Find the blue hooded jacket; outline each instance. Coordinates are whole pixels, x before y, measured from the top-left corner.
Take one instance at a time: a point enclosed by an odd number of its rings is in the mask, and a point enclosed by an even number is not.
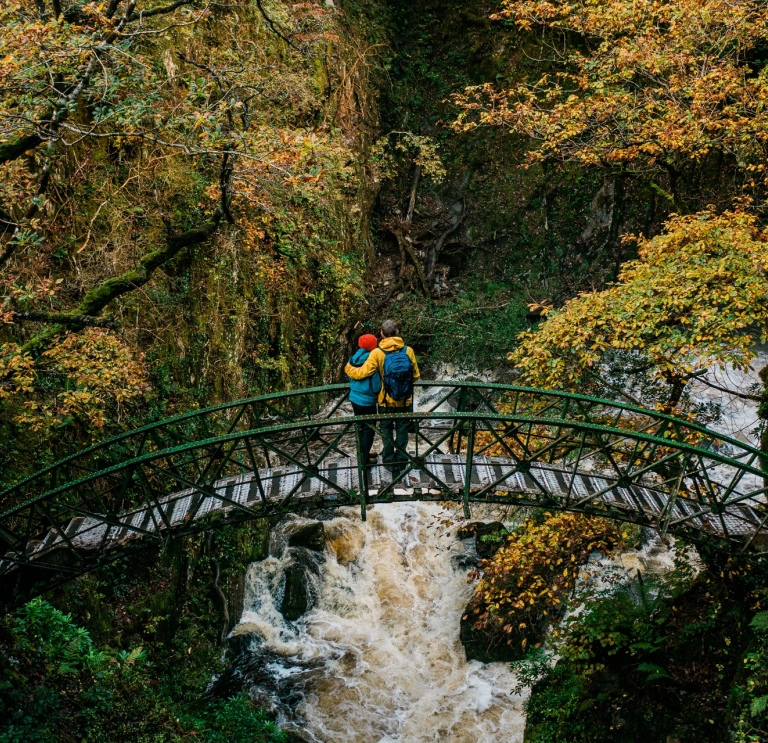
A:
[[[381,378],[378,372],[371,376],[359,381],[355,380],[350,380],[350,388],[349,399],[356,404],[369,406],[376,405],[381,387]],[[368,358],[370,352],[360,347],[350,359],[349,362],[352,366],[358,367],[363,365]]]

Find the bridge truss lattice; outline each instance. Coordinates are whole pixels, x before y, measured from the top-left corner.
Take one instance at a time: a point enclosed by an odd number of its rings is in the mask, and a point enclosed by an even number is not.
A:
[[[69,457],[0,492],[0,604],[8,607],[91,570],[140,545],[229,523],[319,508],[359,505],[364,520],[368,505],[403,500],[457,501],[468,518],[474,502],[577,511],[645,525],[695,542],[714,541],[729,551],[768,551],[768,508],[764,505],[768,476],[760,450],[694,423],[649,410],[573,394],[486,383],[426,382],[418,384],[415,413],[400,416],[412,421],[413,433],[402,471],[391,472],[381,464],[367,469],[361,463],[361,431],[393,416],[353,416],[346,400],[346,384],[262,396],[195,411],[128,432]]]

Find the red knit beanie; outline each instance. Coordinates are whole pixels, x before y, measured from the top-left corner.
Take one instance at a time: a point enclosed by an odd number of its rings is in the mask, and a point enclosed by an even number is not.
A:
[[[360,337],[358,343],[359,347],[364,349],[370,352],[374,350],[378,345],[378,341],[375,335],[369,334],[365,334]]]

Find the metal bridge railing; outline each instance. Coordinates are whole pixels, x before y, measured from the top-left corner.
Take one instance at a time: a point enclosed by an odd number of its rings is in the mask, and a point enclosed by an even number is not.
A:
[[[129,432],[66,458],[0,493],[0,604],[9,605],[87,571],[141,544],[226,523],[315,508],[358,504],[364,519],[368,504],[406,499],[457,501],[468,517],[474,501],[581,511],[643,524],[696,541],[713,540],[730,550],[766,550],[766,478],[759,450],[695,424],[652,411],[584,396],[485,383],[430,382],[418,384],[414,414],[356,417],[349,414],[345,384],[263,396],[196,411]],[[360,455],[360,434],[364,426],[374,426],[381,437],[380,421],[407,417],[415,426],[408,449],[395,447],[404,464],[392,471],[383,466],[365,468]]]

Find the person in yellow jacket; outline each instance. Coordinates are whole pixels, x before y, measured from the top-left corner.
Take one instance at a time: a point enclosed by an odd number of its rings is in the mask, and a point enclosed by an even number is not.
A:
[[[361,380],[378,373],[383,381],[378,398],[378,414],[413,412],[413,384],[420,376],[417,360],[412,348],[405,346],[396,323],[389,319],[382,324],[379,344],[370,354],[361,367],[355,367],[348,363],[345,369],[346,375],[354,380]],[[383,440],[383,462],[397,473],[402,471],[407,460],[405,453],[408,443],[408,437],[413,421],[405,420],[381,421],[381,433]]]

